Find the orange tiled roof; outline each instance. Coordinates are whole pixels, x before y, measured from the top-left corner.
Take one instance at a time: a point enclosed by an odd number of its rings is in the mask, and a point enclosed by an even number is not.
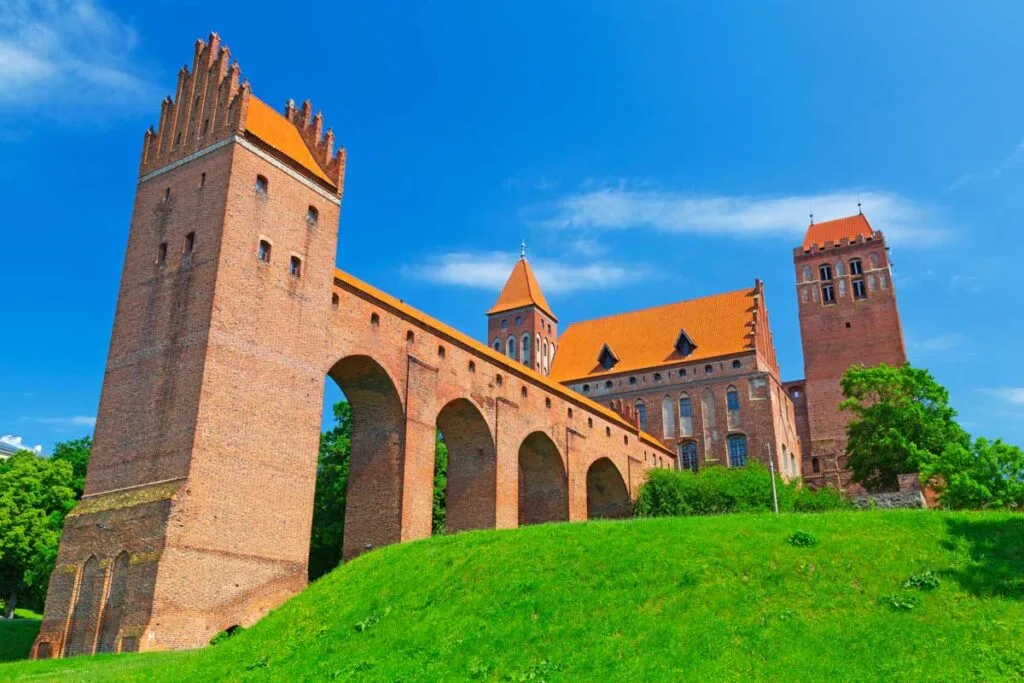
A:
[[[557,322],[557,318],[552,312],[529,264],[525,258],[519,259],[512,271],[494,306],[487,311],[487,315],[498,313],[528,306],[535,305]]]
[[[684,362],[694,362],[753,350],[752,330],[754,289],[744,289],[573,324],[560,336],[550,377],[555,381],[567,382],[589,377],[653,368]],[[697,347],[684,360],[675,348],[682,329]],[[611,369],[605,370],[598,362],[598,357],[606,343],[620,359]]]
[[[803,242],[803,250],[808,251],[813,243],[822,246],[828,241],[838,246],[842,238],[846,238],[852,242],[862,235],[866,238],[872,236],[874,232],[863,213],[855,215],[815,224],[809,226]]]
[[[285,116],[254,96],[250,96],[245,126],[247,131],[268,145],[333,187],[333,183],[316,160],[304,141],[299,131]]]
[[[675,454],[657,438],[640,430],[616,412],[581,395],[492,349],[488,346],[414,308],[403,301],[337,268],[334,273],[336,280],[377,300],[485,357],[508,372],[520,374],[541,385],[553,393],[578,404],[636,434],[644,442],[659,449],[674,458]]]

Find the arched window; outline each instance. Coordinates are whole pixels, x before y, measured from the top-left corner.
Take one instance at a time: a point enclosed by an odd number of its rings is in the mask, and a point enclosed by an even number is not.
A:
[[[742,364],[741,360],[737,359],[736,359],[732,361],[732,367],[735,369],[741,368]]]
[[[604,386],[606,390],[609,390],[613,388],[613,382],[609,380],[607,381],[606,381]]]
[[[787,454],[787,447],[784,443],[782,446],[782,468],[785,473],[789,475],[793,475],[790,469],[790,461]]]
[[[874,274],[868,274],[867,279],[868,291],[870,292],[875,290],[875,278]]]
[[[704,370],[706,374],[711,374],[713,371],[713,367],[711,364],[707,364],[706,366],[705,364]]]
[[[703,429],[704,445],[706,453],[711,450],[711,444],[713,440],[717,441],[716,422],[716,412],[714,395],[710,388],[703,391],[701,397],[701,406]]]
[[[531,359],[531,344],[530,333],[522,334],[522,346],[521,351],[523,364],[529,366]]]
[[[733,386],[729,386],[726,391],[727,405],[727,420],[729,429],[734,429],[738,427],[740,422],[740,410],[739,395],[737,389]]]
[[[590,385],[588,384],[583,384],[582,387],[582,392],[585,393],[589,393],[590,389]]]
[[[548,343],[545,338],[542,342],[543,356],[541,361],[542,367],[541,365],[542,373],[546,375],[548,371]]]
[[[534,350],[536,358],[535,363],[535,369],[540,370],[541,366],[542,347],[542,343],[540,335],[536,333],[535,338]]]
[[[508,357],[512,358],[513,360],[517,358],[518,354],[518,347],[516,337],[510,335],[507,339],[507,348],[506,350]]]
[[[873,251],[869,256],[869,261],[871,268],[878,268],[880,264],[880,258],[878,254]]]
[[[693,430],[693,413],[692,402],[688,395],[684,393],[679,400],[680,436],[692,436]]]
[[[664,435],[667,439],[675,436],[675,420],[673,402],[671,396],[667,396],[663,398],[662,407],[662,416]]]
[[[818,457],[813,457],[811,461],[812,469],[812,473],[820,473],[820,465]]]
[[[849,262],[851,275],[856,276],[862,275],[863,273],[862,261],[858,258],[851,258]]]
[[[268,192],[269,183],[266,177],[261,175],[257,175],[255,183],[255,191],[262,195],[266,195]]]
[[[313,227],[317,224],[318,220],[318,211],[313,205],[308,206],[306,219],[308,227]]]
[[[494,350],[500,353],[501,351],[501,342],[499,338],[495,338],[493,342],[493,346]]]
[[[646,431],[647,429],[647,411],[645,402],[642,400],[636,400],[635,406],[640,428],[641,430]]]
[[[634,376],[630,377],[628,381],[629,385],[633,385],[637,384],[637,378]]]
[[[841,276],[845,275],[845,269],[844,265],[842,261],[837,261],[835,268],[835,272],[837,276]]]
[[[272,248],[270,243],[266,240],[259,240],[258,257],[261,262],[269,263],[271,258],[271,252]]]
[[[686,441],[678,445],[679,465],[680,470],[688,470],[696,473],[698,468],[697,457],[697,444],[693,441]]]
[[[301,277],[301,259],[296,256],[292,256],[290,260],[289,272],[292,277],[299,278]]]
[[[888,286],[887,279],[884,273],[878,273],[878,280],[880,289],[887,289]]]
[[[748,458],[747,443],[747,439],[745,435],[737,434],[728,437],[727,441],[730,467],[742,467],[746,466]]]
[[[804,265],[803,270],[803,281],[808,282],[812,280],[812,268],[808,265]]]
[[[806,287],[801,289],[801,300],[803,303],[807,303],[809,298],[808,294],[808,290]]]

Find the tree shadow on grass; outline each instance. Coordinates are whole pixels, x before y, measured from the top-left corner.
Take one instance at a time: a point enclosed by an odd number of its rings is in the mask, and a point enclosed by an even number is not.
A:
[[[943,574],[959,583],[964,590],[978,597],[1003,597],[1024,601],[1024,516],[1007,519],[947,519],[949,539],[944,543],[948,550],[966,551],[971,561],[962,567],[950,569]]]

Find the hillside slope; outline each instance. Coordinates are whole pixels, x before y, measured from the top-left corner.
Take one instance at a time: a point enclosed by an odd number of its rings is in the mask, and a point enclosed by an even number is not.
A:
[[[920,510],[819,515],[739,516],[552,525],[509,531],[469,533],[382,549],[341,567],[240,635],[204,651],[114,656],[0,665],[0,678],[99,680],[486,680],[826,680],[1001,680],[1024,675],[1024,517],[1001,514],[945,514]],[[928,591],[900,587],[910,574],[933,571],[941,584]],[[796,530],[810,532],[819,542],[811,547],[796,547],[786,540]]]

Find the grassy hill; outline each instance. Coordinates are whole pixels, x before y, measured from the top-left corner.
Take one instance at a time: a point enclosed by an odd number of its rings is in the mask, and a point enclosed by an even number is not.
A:
[[[392,547],[370,553],[328,575],[245,632],[204,651],[110,656],[0,665],[0,678],[91,680],[500,680],[1006,680],[1024,677],[1024,516],[1001,514],[946,514],[919,510],[833,514],[665,519],[541,526],[515,531],[475,532]],[[813,534],[818,544],[802,547],[786,541],[796,530]],[[940,581],[931,591],[901,587],[914,574],[924,584]]]

